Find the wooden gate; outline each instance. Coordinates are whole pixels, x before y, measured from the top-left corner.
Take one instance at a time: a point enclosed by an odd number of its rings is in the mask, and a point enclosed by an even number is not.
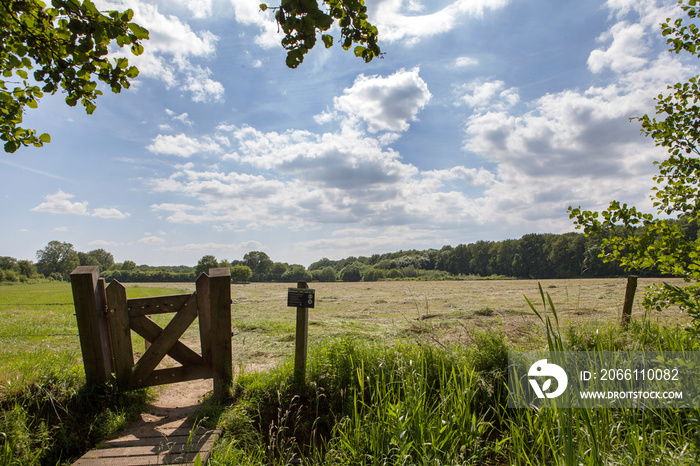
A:
[[[204,378],[213,378],[215,398],[221,399],[229,394],[232,383],[231,310],[230,271],[227,267],[211,269],[196,280],[196,292],[187,294],[135,299],[127,299],[125,287],[115,279],[105,288],[104,279],[99,279],[99,269],[95,266],[80,266],[70,273],[82,352],[87,382],[99,382],[115,379],[119,385],[127,389],[144,387]],[[198,317],[199,323],[201,354],[184,345],[179,338]],[[135,363],[131,335],[132,330],[151,344]],[[163,329],[151,319],[149,315],[175,313],[172,319]],[[155,369],[166,355],[179,362],[179,366],[162,369]]]

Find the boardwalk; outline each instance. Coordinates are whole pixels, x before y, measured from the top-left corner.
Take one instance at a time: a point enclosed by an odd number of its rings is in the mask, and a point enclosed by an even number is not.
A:
[[[102,442],[75,462],[76,466],[133,466],[163,464],[194,464],[198,454],[203,465],[207,463],[213,444],[220,433],[215,430],[208,430],[200,426],[193,428],[192,416],[200,406],[199,400],[212,388],[211,380],[199,380],[184,383],[174,384],[162,387],[157,400],[141,415],[141,419],[114,439]]]
[[[83,455],[74,465],[79,466],[133,466],[163,464],[193,464],[198,454],[203,465],[207,462],[214,442],[218,436],[218,431],[208,431],[201,427],[190,433],[191,426],[185,425],[175,428],[154,430],[150,432],[139,435],[130,434],[116,439],[104,442],[97,448]]]

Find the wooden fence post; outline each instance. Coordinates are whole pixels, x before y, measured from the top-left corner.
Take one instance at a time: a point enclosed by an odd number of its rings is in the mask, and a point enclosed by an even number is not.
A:
[[[113,280],[107,288],[106,291],[108,307],[108,317],[113,351],[114,363],[114,370],[118,384],[125,387],[129,386],[131,373],[134,365],[133,350],[131,336],[131,332],[127,302],[126,290],[124,286],[116,280]]]
[[[201,354],[204,362],[208,367],[212,367],[211,320],[209,278],[207,274],[203,273],[195,280],[196,287],[199,327],[201,350]]]
[[[627,283],[622,315],[621,323],[624,329],[627,327],[631,318],[632,309],[637,285],[637,281],[638,277],[634,275],[630,275],[628,278]]]
[[[304,307],[297,307],[296,329],[295,348],[294,382],[300,391],[305,382],[306,365],[308,342],[308,308]],[[304,289],[308,289],[308,284],[302,280],[297,283],[297,288]]]
[[[99,280],[99,268],[95,266],[78,266],[70,275],[71,283],[84,367],[87,383],[102,382],[111,378],[111,371],[112,361],[108,325],[105,315],[106,304],[103,300],[104,292],[100,285],[104,286],[104,281]]]
[[[211,355],[213,379],[214,398],[220,400],[229,397],[233,382],[232,361],[231,324],[231,282],[230,271],[229,267],[209,269],[209,291],[210,333]]]

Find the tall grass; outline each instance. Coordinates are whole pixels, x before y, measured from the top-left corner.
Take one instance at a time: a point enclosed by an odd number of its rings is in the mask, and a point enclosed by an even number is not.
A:
[[[627,408],[605,409],[503,409],[503,416],[508,419],[508,430],[512,438],[510,464],[531,464],[596,465],[697,464],[700,460],[700,432],[698,424],[699,409],[635,409]],[[590,329],[578,330],[571,328],[566,331],[567,338],[562,337],[556,309],[550,297],[540,289],[542,308],[541,312],[528,300],[529,305],[545,325],[549,351],[571,351],[572,347],[578,350],[599,351],[633,350],[682,351],[698,350],[698,341],[681,328],[667,329],[647,320],[635,321],[627,337],[623,337],[619,327],[608,325],[603,332],[592,333]]]
[[[237,380],[236,403],[225,412],[220,421],[225,433],[212,457],[211,464],[279,465],[293,463],[312,465],[468,465],[472,464],[533,465],[599,465],[696,464],[700,461],[700,414],[697,409],[516,409],[507,407],[506,373],[510,348],[498,332],[475,333],[472,347],[438,347],[425,343],[381,343],[349,338],[332,339],[310,355],[308,383],[300,393],[292,384],[292,367],[286,364],[269,373],[244,375]],[[635,321],[626,331],[613,324],[561,329],[556,309],[550,297],[540,289],[541,306],[530,303],[532,311],[541,318],[549,350],[605,351],[632,350],[698,351],[698,342],[681,328],[665,328],[650,321]]]

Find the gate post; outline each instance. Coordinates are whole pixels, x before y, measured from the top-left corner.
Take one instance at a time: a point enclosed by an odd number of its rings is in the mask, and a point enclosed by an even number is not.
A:
[[[116,280],[113,280],[107,288],[106,291],[109,310],[108,319],[110,330],[114,361],[114,370],[118,384],[123,387],[128,387],[130,382],[130,378],[134,363],[130,324],[129,319],[129,312],[127,306],[126,288]]]
[[[70,275],[73,296],[84,368],[87,383],[108,381],[111,377],[111,368],[112,362],[111,349],[109,343],[109,330],[104,311],[106,307],[104,300],[104,281],[99,279],[99,266],[78,266]]]
[[[231,282],[230,271],[229,267],[209,269],[209,305],[211,330],[210,335],[213,380],[214,398],[220,400],[229,397],[233,383],[232,364],[231,319]]]

